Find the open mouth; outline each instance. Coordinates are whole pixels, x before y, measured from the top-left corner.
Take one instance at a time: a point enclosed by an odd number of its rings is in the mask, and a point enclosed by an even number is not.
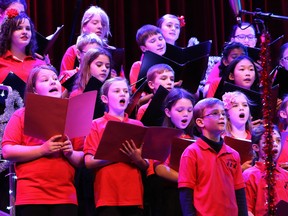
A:
[[[245,118],[245,114],[243,113],[242,113],[238,116],[241,118]]]
[[[273,154],[277,154],[278,152],[278,150],[276,149],[274,149],[272,150]]]
[[[49,90],[50,94],[52,92],[58,92],[58,89],[56,87]]]
[[[122,105],[124,105],[126,101],[125,99],[122,99],[118,102]]]
[[[188,120],[186,119],[181,120],[182,123],[186,124]]]

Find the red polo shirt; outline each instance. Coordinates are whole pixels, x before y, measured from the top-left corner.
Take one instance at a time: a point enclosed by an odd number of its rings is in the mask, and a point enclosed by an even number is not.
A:
[[[200,138],[193,144],[186,148],[182,155],[180,162],[178,185],[179,188],[186,187],[194,190],[194,205],[198,215],[213,216],[217,215],[226,216],[238,216],[238,208],[234,191],[245,187],[242,174],[239,155],[235,150],[224,144],[218,154],[205,142]]]
[[[96,207],[105,206],[143,206],[143,188],[140,170],[135,166],[131,164],[126,163],[118,162],[100,168],[96,170],[96,174],[94,182],[94,191],[95,203]],[[107,122],[111,120],[116,121],[120,121],[119,119],[106,113],[105,113],[103,117],[96,119],[93,121],[91,130],[85,141],[84,148],[84,155],[88,154],[95,155],[102,136],[107,123]],[[126,114],[123,122],[139,125],[143,125],[139,120],[129,119]]]
[[[256,162],[255,166],[249,168],[243,172],[243,176],[246,184],[246,189],[245,187],[248,211],[252,212],[256,216],[261,216],[265,215],[268,209],[267,205],[265,205],[267,196],[266,194],[267,190],[266,186],[267,184],[265,178],[266,172],[264,163],[260,162]],[[288,202],[288,172],[276,165],[275,176],[275,186],[274,184],[275,194],[274,198],[275,200],[275,204],[282,200]]]

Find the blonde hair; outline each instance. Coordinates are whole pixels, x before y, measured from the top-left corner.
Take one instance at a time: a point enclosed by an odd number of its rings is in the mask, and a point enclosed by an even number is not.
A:
[[[229,92],[225,93],[222,97],[222,100],[224,104],[224,108],[226,112],[231,108],[237,97],[242,96],[244,97],[247,102],[249,106],[249,114],[250,114],[248,119],[246,123],[245,124],[245,130],[251,132],[252,127],[251,118],[250,105],[251,107],[252,103],[247,97],[245,94],[239,91],[235,91],[233,92]],[[232,125],[232,124],[230,120],[229,115],[227,115],[226,131],[227,135],[230,135],[231,137]]]
[[[98,45],[100,46],[98,47],[103,47],[103,43],[99,36],[94,33],[88,33],[90,34],[83,33],[85,34],[82,34],[77,38],[76,47],[80,52],[83,50],[86,45],[90,44],[94,44],[94,43]]]
[[[128,88],[129,94],[131,93],[130,86],[127,80],[127,79],[120,77],[116,77],[108,79],[107,79],[104,83],[101,88],[101,95],[109,96],[108,95],[108,94],[110,87],[113,83],[118,81],[122,81],[126,83]]]
[[[81,25],[81,34],[83,34],[83,28],[94,16],[95,15],[99,15],[101,19],[102,28],[103,32],[103,38],[100,39],[103,39],[107,44],[108,38],[110,35],[111,37],[110,27],[109,18],[105,11],[101,8],[97,6],[91,6],[90,8],[86,10],[82,18]]]

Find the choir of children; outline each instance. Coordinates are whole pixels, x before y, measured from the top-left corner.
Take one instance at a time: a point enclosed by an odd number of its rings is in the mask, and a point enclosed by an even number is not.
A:
[[[75,82],[71,97],[96,89],[98,94],[91,130],[84,139],[71,140],[64,134],[56,134],[46,141],[24,135],[25,108],[17,110],[11,118],[4,132],[2,143],[3,157],[15,163],[17,177],[16,216],[45,215],[49,216],[66,215],[118,216],[191,215],[264,215],[267,211],[265,189],[263,160],[266,156],[263,151],[265,128],[261,125],[253,130],[252,137],[253,150],[257,156],[256,165],[252,165],[252,158],[241,166],[239,153],[224,143],[223,135],[251,140],[251,116],[249,106],[251,102],[246,94],[239,91],[223,93],[222,101],[214,97],[217,90],[224,80],[247,90],[259,91],[259,73],[253,60],[247,56],[246,46],[255,47],[257,40],[253,26],[244,22],[241,29],[236,25],[231,36],[231,41],[224,49],[221,61],[216,65],[207,82],[204,94],[207,98],[195,100],[191,93],[174,84],[175,74],[174,68],[166,64],[156,64],[148,69],[146,78],[148,86],[155,95],[160,86],[168,90],[168,94],[160,108],[166,116],[162,127],[172,127],[183,131],[181,138],[194,140],[184,151],[179,161],[180,165],[179,170],[170,164],[171,151],[165,161],[157,161],[152,158],[142,157],[142,146],[137,146],[133,140],[126,140],[117,151],[129,158],[129,162],[116,162],[94,158],[108,121],[114,121],[132,124],[144,127],[140,120],[147,110],[151,99],[138,110],[137,120],[129,117],[125,112],[130,100],[130,87],[135,92],[142,61],[135,62],[131,67],[129,79],[118,77],[110,78],[113,59],[109,51],[108,39],[110,35],[108,15],[99,7],[92,6],[84,14],[82,20],[81,33],[76,44],[68,49],[63,58],[59,78],[55,69],[37,58],[35,53],[36,43],[34,26],[31,20],[23,11],[27,5],[15,0],[14,4],[22,7],[9,9],[7,4],[1,4],[1,15],[2,20],[0,36],[1,84],[10,70],[27,84],[26,92],[53,97],[61,97],[61,86],[59,79],[63,82],[74,76]],[[144,25],[137,31],[136,40],[142,52],[150,51],[160,56],[165,55],[166,43],[174,47],[184,20],[172,14],[166,14],[158,20],[157,25]],[[93,172],[94,211],[77,211],[78,204],[74,181],[75,169],[79,166],[84,166]],[[277,178],[278,183],[275,202],[281,200],[288,201],[287,189],[288,173],[280,167],[287,168],[287,146],[281,146],[279,131],[274,126],[273,137]],[[284,126],[282,130],[287,132],[287,96],[280,106],[278,118]],[[286,68],[286,48],[279,62],[281,66]],[[76,56],[81,64],[76,69]],[[158,199],[152,199],[154,191]],[[280,155],[279,164],[277,160]]]

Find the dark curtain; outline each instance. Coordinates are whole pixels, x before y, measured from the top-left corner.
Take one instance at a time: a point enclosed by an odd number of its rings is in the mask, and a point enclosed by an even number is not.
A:
[[[213,44],[212,48],[211,55],[220,55],[222,48],[224,42],[228,40],[232,26],[236,23],[233,13],[229,5],[229,0],[203,0],[199,1],[185,0],[93,0],[47,0],[43,1],[33,0],[27,0],[28,8],[27,12],[34,22],[37,31],[46,36],[51,34],[55,31],[57,26],[64,24],[64,29],[52,50],[49,53],[52,63],[59,69],[61,59],[68,46],[75,43],[80,31],[80,24],[83,13],[90,5],[97,5],[104,9],[110,18],[112,36],[109,40],[110,44],[117,47],[124,47],[126,51],[126,56],[125,71],[128,75],[132,63],[140,59],[141,52],[135,41],[136,30],[145,24],[155,24],[158,18],[167,13],[185,16],[186,26],[181,29],[180,39],[178,41],[178,46],[186,46],[190,37],[195,36],[200,41],[212,40]],[[262,12],[268,12],[275,15],[288,16],[288,0],[241,0],[243,10],[256,12],[256,8],[260,8]],[[269,19],[265,22],[273,40],[284,33],[286,37],[283,42],[287,42],[288,28],[288,21]],[[253,22],[253,17],[249,15],[245,15],[242,20]]]

